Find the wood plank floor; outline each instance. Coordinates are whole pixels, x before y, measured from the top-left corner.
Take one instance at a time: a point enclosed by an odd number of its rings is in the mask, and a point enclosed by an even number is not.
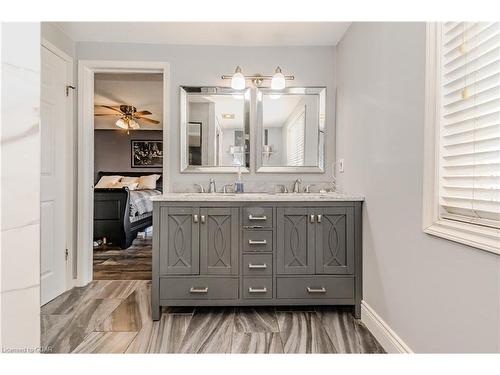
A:
[[[94,280],[151,280],[152,274],[152,238],[149,236],[144,239],[135,239],[130,247],[126,249],[120,249],[119,247],[110,245],[103,245],[94,248],[93,255],[93,260]]]
[[[150,281],[138,280],[98,280],[85,287],[72,289],[42,307],[41,315],[42,343],[48,353],[257,353],[384,353],[383,349],[362,323],[352,317],[349,309],[327,307],[311,308],[165,308],[160,321],[152,322],[150,307]]]

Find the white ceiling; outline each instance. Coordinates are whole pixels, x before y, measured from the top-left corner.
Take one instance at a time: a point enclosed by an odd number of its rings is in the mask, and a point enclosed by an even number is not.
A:
[[[162,74],[132,73],[124,73],[120,74],[108,73],[96,73],[94,85],[94,105],[119,105],[123,104],[135,106],[137,111],[148,110],[153,114],[146,117],[160,121],[160,124],[151,124],[139,121],[142,130],[162,130],[163,106],[163,79]],[[118,130],[119,128],[115,126],[116,117],[94,117],[94,129],[111,129]],[[101,108],[95,110],[96,113],[113,113],[112,111]]]
[[[188,45],[256,46],[333,46],[337,44],[349,26],[350,22],[208,22],[51,22],[76,42],[84,41],[91,42],[148,43]]]

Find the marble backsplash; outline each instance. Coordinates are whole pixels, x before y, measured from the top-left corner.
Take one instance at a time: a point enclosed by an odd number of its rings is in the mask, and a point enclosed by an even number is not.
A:
[[[1,169],[0,173],[1,187],[1,245],[0,260],[1,288],[0,308],[1,314],[0,337],[0,346],[3,352],[29,352],[39,350],[40,344],[40,146],[40,23],[1,23],[1,130],[0,145]]]

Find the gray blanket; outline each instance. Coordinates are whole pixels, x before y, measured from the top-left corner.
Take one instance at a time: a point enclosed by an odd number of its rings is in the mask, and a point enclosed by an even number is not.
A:
[[[141,215],[153,211],[153,204],[150,198],[153,196],[162,194],[157,190],[134,190],[130,192],[130,216],[133,217],[137,215]]]

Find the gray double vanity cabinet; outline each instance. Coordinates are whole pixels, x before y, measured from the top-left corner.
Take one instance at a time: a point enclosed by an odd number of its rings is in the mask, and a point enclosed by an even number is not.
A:
[[[352,305],[355,318],[360,318],[360,304],[362,296],[362,275],[361,212],[362,198],[342,196],[336,193],[314,194],[268,194],[264,193],[222,194],[170,193],[154,198],[153,276],[152,283],[152,313],[154,321],[159,319],[161,306],[265,306],[288,305]]]

